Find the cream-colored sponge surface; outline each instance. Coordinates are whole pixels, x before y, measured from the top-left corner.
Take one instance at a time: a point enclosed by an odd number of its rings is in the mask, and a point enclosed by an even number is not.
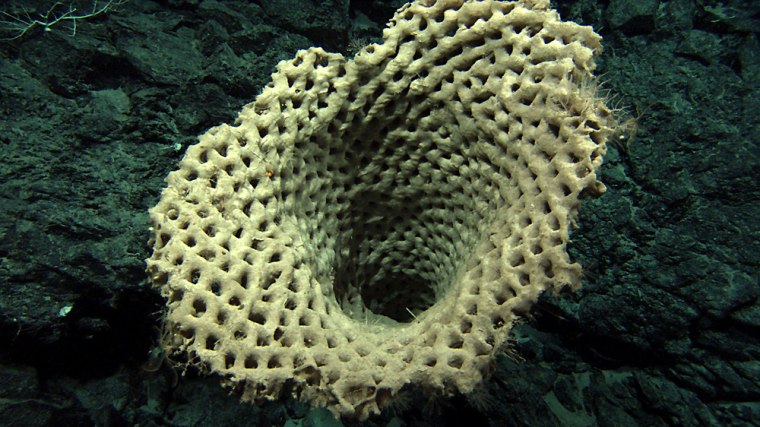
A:
[[[387,406],[402,389],[414,387],[436,396],[471,392],[487,373],[516,319],[527,312],[544,290],[579,286],[580,266],[570,261],[565,248],[581,195],[598,195],[605,189],[595,176],[614,122],[596,91],[592,73],[601,38],[588,27],[561,21],[545,0],[504,1],[421,0],[402,6],[383,33],[384,43],[369,45],[352,60],[314,48],[298,52],[293,60],[281,62],[265,90],[241,112],[235,123],[210,129],[186,153],[152,211],[154,253],[147,263],[150,276],[168,300],[165,343],[172,352],[186,353],[186,360],[220,376],[225,384],[239,389],[245,399],[276,398],[288,393],[339,415],[363,419]]]

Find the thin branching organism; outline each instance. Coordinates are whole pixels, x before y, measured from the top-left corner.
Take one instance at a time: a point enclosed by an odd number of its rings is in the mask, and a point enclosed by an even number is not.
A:
[[[67,6],[59,1],[52,4],[44,14],[40,14],[35,18],[28,10],[23,9],[19,12],[0,11],[0,31],[10,35],[0,39],[7,41],[19,39],[35,28],[41,28],[46,32],[50,32],[54,26],[64,23],[69,23],[72,37],[76,35],[78,21],[91,18],[108,12],[117,6],[124,4],[128,0],[111,0],[104,2],[95,0],[87,12],[80,13],[75,5],[71,3]]]

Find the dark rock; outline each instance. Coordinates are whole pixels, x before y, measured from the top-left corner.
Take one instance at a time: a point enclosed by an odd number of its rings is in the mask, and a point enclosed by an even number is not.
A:
[[[658,11],[659,1],[655,0],[642,0],[638,1],[616,0],[611,0],[607,13],[607,21],[611,28],[621,31],[629,35],[650,33],[654,28],[656,15]]]
[[[277,25],[307,37],[318,45],[329,51],[337,51],[347,43],[349,24],[349,0],[331,0],[327,1],[309,0],[267,0],[261,2],[261,6],[268,19]]]

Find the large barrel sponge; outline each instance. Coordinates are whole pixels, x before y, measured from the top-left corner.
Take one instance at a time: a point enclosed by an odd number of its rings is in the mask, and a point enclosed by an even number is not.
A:
[[[171,174],[157,206],[151,210],[154,252],[147,265],[152,279],[168,300],[166,345],[240,390],[245,399],[274,398],[287,393],[341,415],[363,419],[387,405],[401,389],[411,385],[438,396],[470,392],[486,375],[517,317],[525,314],[544,290],[579,285],[580,266],[571,262],[566,252],[569,230],[583,194],[598,195],[605,189],[595,176],[613,126],[612,116],[596,93],[591,73],[601,40],[590,28],[563,21],[541,0],[511,2],[446,0],[420,0],[400,8],[384,33],[384,43],[369,45],[352,60],[314,48],[298,52],[293,60],[280,62],[269,86],[242,111],[234,126],[222,125],[204,133]]]

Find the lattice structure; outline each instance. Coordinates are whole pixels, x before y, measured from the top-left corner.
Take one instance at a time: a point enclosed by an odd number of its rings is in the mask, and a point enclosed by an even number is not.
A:
[[[222,376],[225,383],[242,388],[244,398],[274,398],[286,392],[339,414],[363,419],[385,406],[405,386],[416,386],[433,394],[468,393],[483,378],[518,315],[526,313],[544,289],[579,286],[580,266],[571,263],[566,252],[570,223],[577,213],[580,194],[600,194],[605,188],[595,177],[614,121],[594,90],[591,72],[601,39],[589,28],[561,20],[545,1],[502,2],[498,1],[422,0],[401,7],[384,33],[384,43],[365,47],[352,61],[316,48],[300,51],[293,60],[281,63],[263,93],[243,110],[234,126],[223,125],[210,130],[189,148],[177,171],[171,173],[159,204],[151,210],[155,250],[148,262],[150,275],[168,299],[168,346]]]

